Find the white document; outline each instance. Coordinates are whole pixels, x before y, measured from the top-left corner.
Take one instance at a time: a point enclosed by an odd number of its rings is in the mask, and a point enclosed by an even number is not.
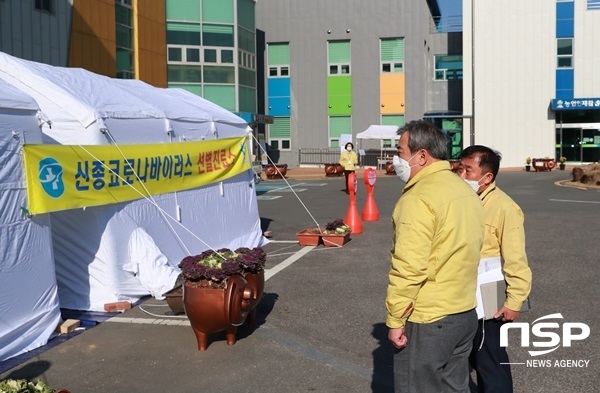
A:
[[[483,284],[503,280],[504,278],[502,271],[501,259],[499,256],[489,258],[481,259],[479,266],[476,293],[477,306],[476,309],[478,319],[483,319],[485,316],[480,286]]]

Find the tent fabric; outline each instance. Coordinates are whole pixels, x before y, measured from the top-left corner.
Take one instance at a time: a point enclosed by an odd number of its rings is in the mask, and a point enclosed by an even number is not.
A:
[[[125,268],[129,260],[128,243],[134,231],[141,227],[154,241],[156,246],[167,259],[170,266],[176,266],[188,253],[197,254],[209,248],[257,247],[267,243],[261,231],[252,173],[248,171],[223,182],[185,191],[160,195],[147,199],[90,208],[51,213],[51,230],[59,301],[62,308],[96,311],[103,311],[106,303],[123,300],[135,301],[152,293],[135,274]],[[33,97],[48,120],[42,126],[42,141],[49,144],[88,145],[163,143],[203,140],[247,135],[248,123],[227,110],[183,90],[154,88],[142,82],[117,80],[79,69],[54,67],[22,60],[0,53],[0,78]],[[151,199],[176,220],[169,220],[172,230]]]
[[[160,300],[166,298],[162,295],[173,288],[181,272],[178,267],[169,265],[169,260],[159,249],[150,235],[142,228],[137,228],[133,232],[129,240],[128,248],[129,262],[123,266],[124,270],[131,272],[137,277],[143,287],[149,291],[151,295]]]
[[[399,127],[395,126],[371,125],[368,129],[356,135],[356,139],[370,139],[374,140],[389,139],[398,139],[399,137],[397,133]]]
[[[0,362],[43,345],[51,338],[56,327],[61,321],[52,249],[50,219],[49,215],[44,215],[28,218],[20,207],[27,205],[22,155],[22,146],[25,141],[36,143],[41,142],[41,134],[36,113],[40,109],[31,97],[0,80],[0,276]]]

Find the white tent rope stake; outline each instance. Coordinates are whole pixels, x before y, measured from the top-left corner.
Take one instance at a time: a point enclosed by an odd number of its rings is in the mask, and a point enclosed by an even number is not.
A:
[[[310,212],[306,206],[297,194],[293,188],[281,173],[275,164],[268,155],[267,153],[253,134],[252,133],[253,138],[256,142],[259,147],[264,153],[268,160],[274,167],[290,189],[292,193],[293,193],[304,208],[314,222],[317,226],[318,229],[321,234],[323,233],[320,226],[314,217]]]
[[[209,245],[200,238],[186,227],[186,226],[179,222],[167,212],[166,212],[153,200],[149,198],[128,182],[117,173],[109,167],[103,162],[84,147],[81,145],[77,145],[81,148],[93,158],[97,161],[101,163],[103,167],[107,169],[140,195],[154,206],[165,215],[176,223],[180,226],[191,235],[220,256],[225,259],[221,254],[217,253],[215,249]],[[188,255],[192,255],[183,244],[182,245],[188,254]],[[182,240],[178,237],[177,237],[180,241]],[[137,177],[137,173],[134,171]]]

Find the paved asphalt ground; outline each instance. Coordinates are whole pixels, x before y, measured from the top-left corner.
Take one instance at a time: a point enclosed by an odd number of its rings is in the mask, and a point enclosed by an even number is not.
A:
[[[282,180],[261,182],[257,187],[263,230],[271,230],[273,242],[265,247],[268,253],[265,295],[259,306],[256,329],[241,327],[235,346],[227,346],[223,335],[215,334],[206,352],[198,351],[194,335],[185,318],[168,318],[164,301],[150,299],[128,311],[78,335],[1,374],[0,380],[8,377],[34,379],[41,378],[55,388],[69,389],[71,393],[98,392],[393,392],[392,351],[386,340],[384,297],[386,289],[391,237],[390,215],[404,185],[395,177],[379,176],[376,187],[376,200],[380,215],[379,222],[364,222],[364,233],[353,237],[343,248],[302,248],[294,241],[296,232],[315,223]],[[599,311],[599,255],[600,191],[555,186],[556,181],[568,179],[570,172],[530,173],[522,171],[502,171],[497,182],[524,210],[526,218],[527,251],[534,278],[530,312],[522,314],[520,321],[530,323],[549,314],[561,313],[564,319],[549,319],[560,327],[567,322],[586,323],[592,331],[588,339],[550,343],[558,349],[546,355],[531,357],[527,351],[552,348],[534,345],[555,339],[547,332],[556,332],[562,337],[562,328],[545,328],[546,338],[530,335],[530,347],[521,348],[518,331],[510,331],[509,351],[513,367],[515,392],[598,392],[600,369]],[[318,176],[314,179],[300,178],[300,170],[291,170],[289,181],[316,220],[322,225],[336,218],[345,218],[349,200],[343,190],[343,179]],[[364,185],[360,182],[358,205],[360,211],[364,203]]]

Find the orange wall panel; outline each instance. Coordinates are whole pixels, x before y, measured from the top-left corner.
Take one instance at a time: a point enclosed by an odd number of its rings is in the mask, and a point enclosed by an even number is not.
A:
[[[167,87],[167,70],[166,66],[167,62],[166,37],[166,10],[164,1],[150,0],[136,0],[134,4],[134,16],[135,20],[134,24],[136,32],[135,37],[135,54],[136,58],[135,62],[136,78],[158,87]]]
[[[396,73],[380,74],[380,114],[405,114],[405,74]]]
[[[116,37],[114,0],[73,0],[71,36],[69,54],[69,66],[83,68],[96,73],[112,77],[116,76]]]

